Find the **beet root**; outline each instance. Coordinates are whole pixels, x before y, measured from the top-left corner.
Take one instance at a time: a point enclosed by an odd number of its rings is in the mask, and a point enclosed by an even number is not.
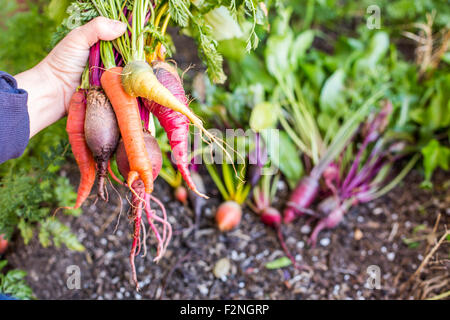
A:
[[[98,182],[98,196],[102,199],[106,201],[105,192],[105,185],[104,181],[107,176],[107,168],[109,160],[116,149],[120,136],[120,132],[115,114],[111,104],[102,89],[98,87],[93,87],[88,91],[87,98],[87,103],[85,123],[85,133],[86,141],[92,153],[97,164]]]
[[[308,244],[312,246],[310,247],[315,247],[317,240],[318,234],[324,229],[330,229],[336,227],[342,220],[347,210],[346,205],[339,205],[337,202],[337,206],[324,218],[319,221],[315,227],[308,240]]]
[[[272,207],[268,207],[261,211],[261,219],[263,223],[271,227],[278,228],[281,224],[282,220],[280,212],[276,209]]]
[[[149,154],[152,164],[152,169],[153,179],[155,180],[159,174],[162,167],[162,154],[159,146],[156,139],[149,133],[145,132],[144,135],[144,139],[146,146],[147,151]],[[129,164],[124,144],[121,139],[117,148],[116,155],[116,160],[119,171],[124,178],[126,179],[130,170]]]
[[[229,231],[238,226],[241,220],[242,216],[242,209],[240,205],[234,201],[227,201],[222,203],[217,210],[215,218],[216,218],[216,222],[218,227],[220,231],[224,232]]]
[[[293,221],[296,217],[301,216],[306,213],[306,212],[309,207],[314,201],[317,196],[319,189],[319,185],[318,180],[310,177],[304,177],[299,183],[292,193],[290,197],[285,210],[284,211],[284,222],[289,223]]]
[[[6,251],[8,247],[8,239],[7,241],[5,235],[1,234],[0,235],[0,255],[4,254]]]

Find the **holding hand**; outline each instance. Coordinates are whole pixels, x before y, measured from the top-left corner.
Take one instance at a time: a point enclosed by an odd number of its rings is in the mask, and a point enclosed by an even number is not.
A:
[[[73,30],[52,50],[48,56],[35,67],[14,77],[18,83],[18,87],[28,91],[28,109],[30,120],[30,138],[46,127],[57,121],[66,115],[69,102],[71,97],[80,83],[82,74],[88,60],[90,47],[98,41],[103,40],[110,41],[119,37],[126,31],[127,25],[121,22],[112,20],[102,17],[98,17],[87,24]]]

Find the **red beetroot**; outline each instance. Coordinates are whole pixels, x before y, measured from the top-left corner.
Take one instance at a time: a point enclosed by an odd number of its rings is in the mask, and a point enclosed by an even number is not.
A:
[[[201,196],[207,198],[206,196],[199,191],[191,177],[189,169],[188,148],[189,126],[190,123],[187,117],[180,113],[172,110],[153,101],[144,100],[144,104],[158,120],[160,124],[166,132],[172,151],[174,161],[178,169],[189,188]],[[153,64],[153,69],[157,78],[176,98],[187,106],[188,102],[182,83],[175,68],[165,62],[155,61]]]
[[[281,225],[282,219],[281,220],[281,215],[278,210],[272,207],[266,207],[261,213],[261,221],[265,224],[271,227],[277,228]]]
[[[236,227],[240,223],[242,216],[242,209],[240,205],[234,201],[226,201],[220,205],[216,213],[216,222],[219,230],[224,232],[229,231]]]
[[[324,229],[328,229],[336,227],[342,220],[349,207],[347,202],[340,204],[334,196],[332,196],[323,200],[319,205],[319,209],[327,217],[322,218],[317,224],[312,232],[308,241],[308,244],[315,248],[317,240],[318,234]]]
[[[86,142],[92,152],[97,165],[98,183],[98,196],[102,199],[106,201],[105,192],[105,185],[104,181],[107,176],[107,168],[109,160],[116,149],[120,136],[119,128],[114,111],[108,99],[100,87],[91,87],[87,95],[87,102],[85,122],[84,126]]]
[[[183,186],[178,186],[175,190],[174,195],[175,193],[175,198],[180,202],[184,204],[188,203],[187,202],[188,193],[185,187]]]
[[[4,235],[2,234],[0,234],[0,255],[4,254],[6,251],[8,247],[8,240],[6,240]]]
[[[152,162],[152,169],[153,179],[155,180],[159,173],[162,167],[162,154],[156,139],[152,135],[148,133],[144,133],[144,139],[146,146],[148,153],[149,151],[150,158]],[[126,173],[127,174],[130,170],[125,148],[123,141],[121,140],[117,148],[116,155],[116,159],[119,171],[123,177],[127,177]]]
[[[284,211],[284,222],[289,223],[293,221],[297,216],[301,216],[305,213],[304,209],[308,209],[309,207],[314,201],[317,196],[319,189],[319,184],[318,179],[315,179],[309,176],[307,176],[301,180],[290,196],[286,209]]]

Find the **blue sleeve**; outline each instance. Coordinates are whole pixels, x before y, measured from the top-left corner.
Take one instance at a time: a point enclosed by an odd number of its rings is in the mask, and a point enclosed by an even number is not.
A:
[[[26,91],[21,89],[18,89],[16,80],[8,74],[0,71],[0,164],[10,159],[20,157],[23,153],[29,141],[30,129],[29,116],[27,106],[28,95]]]

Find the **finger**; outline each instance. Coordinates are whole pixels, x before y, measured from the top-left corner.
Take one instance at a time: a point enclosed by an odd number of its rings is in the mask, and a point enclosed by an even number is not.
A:
[[[119,37],[124,34],[127,28],[126,24],[120,21],[108,19],[104,17],[97,17],[88,23],[84,25],[73,30],[69,36],[72,40],[74,42],[78,45],[80,49],[88,49],[100,40],[110,41],[115,39]]]

